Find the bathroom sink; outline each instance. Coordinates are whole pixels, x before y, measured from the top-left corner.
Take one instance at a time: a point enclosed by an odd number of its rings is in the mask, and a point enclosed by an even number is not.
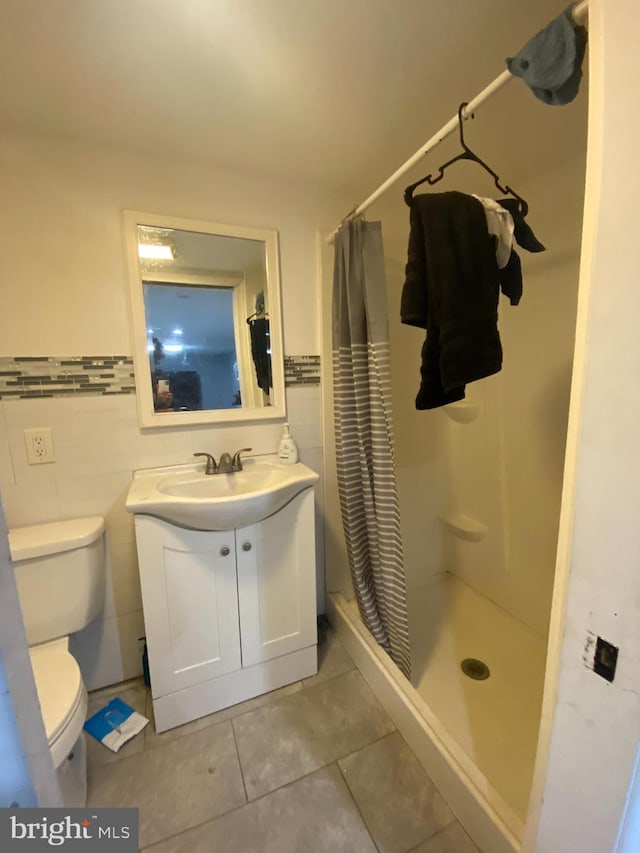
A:
[[[301,463],[291,465],[283,464],[274,456],[258,458],[246,458],[243,471],[227,474],[206,475],[201,463],[136,471],[125,505],[130,513],[150,515],[181,526],[201,530],[226,530],[256,523],[272,515],[292,500],[297,494],[317,482],[319,475]]]
[[[197,498],[211,498],[230,497],[249,494],[276,488],[283,482],[284,466],[272,466],[265,469],[262,465],[247,466],[243,471],[231,474],[204,475],[200,472],[195,476],[176,475],[163,478],[158,484],[158,490],[164,494],[178,497]]]

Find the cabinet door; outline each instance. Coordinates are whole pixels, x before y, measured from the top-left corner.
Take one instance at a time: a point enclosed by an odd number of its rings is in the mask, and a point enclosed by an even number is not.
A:
[[[316,606],[316,576],[314,530],[314,505],[313,488],[306,490],[273,516],[258,524],[236,530],[239,601],[243,667],[247,667],[317,643]]]
[[[157,697],[212,679],[241,667],[234,532],[209,532],[185,530],[153,518],[138,516],[135,520],[143,598],[145,624],[153,695]]]

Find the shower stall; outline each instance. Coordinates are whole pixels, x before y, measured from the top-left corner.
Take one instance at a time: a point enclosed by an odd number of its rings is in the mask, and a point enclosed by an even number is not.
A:
[[[409,683],[364,628],[352,591],[335,486],[332,388],[325,371],[325,491],[328,617],[373,688],[455,812],[482,847],[496,853],[518,850],[524,829],[537,748],[554,577],[575,329],[585,172],[587,92],[586,80],[579,98],[567,111],[545,110],[522,90],[509,86],[488,104],[472,129],[482,150],[529,202],[528,222],[548,249],[542,255],[522,253],[524,296],[516,308],[501,296],[498,324],[505,357],[501,373],[468,385],[465,400],[431,411],[415,411],[423,330],[400,324],[399,310],[408,235],[408,210],[402,202],[402,186],[391,191],[371,209],[370,218],[382,220],[390,339],[395,457],[406,579],[412,671]],[[485,178],[465,164],[438,187],[488,195]],[[406,184],[422,176],[456,150],[445,144],[409,174]],[[528,147],[514,151],[505,129],[514,121],[528,129]],[[330,317],[331,249],[323,249],[325,317]],[[332,347],[325,337],[327,359]]]

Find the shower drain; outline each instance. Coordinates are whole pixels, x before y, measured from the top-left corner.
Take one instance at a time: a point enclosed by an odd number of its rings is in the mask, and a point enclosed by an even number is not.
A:
[[[468,658],[461,661],[461,668],[466,675],[471,678],[477,680],[483,680],[488,679],[490,675],[490,671],[487,665],[478,659]]]

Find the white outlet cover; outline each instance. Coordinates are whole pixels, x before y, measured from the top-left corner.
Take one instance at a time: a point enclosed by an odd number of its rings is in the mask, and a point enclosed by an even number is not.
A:
[[[55,457],[51,429],[47,427],[33,428],[24,430],[25,441],[27,453],[27,459],[30,465],[39,464],[43,464],[55,462]]]

